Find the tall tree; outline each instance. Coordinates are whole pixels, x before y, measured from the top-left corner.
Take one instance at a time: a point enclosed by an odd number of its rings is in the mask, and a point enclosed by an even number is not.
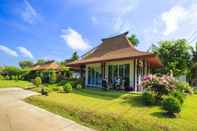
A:
[[[33,62],[25,60],[26,61],[21,61],[19,62],[19,66],[24,69],[25,68],[29,68],[33,66]]]
[[[171,41],[160,41],[158,45],[159,46],[154,46],[154,49],[153,47],[152,51],[159,56],[163,65],[164,65],[162,69],[156,70],[156,72],[163,73],[163,74],[170,73],[170,71],[172,71],[174,75],[174,76],[178,76],[186,74],[189,72],[191,63],[191,55],[190,50],[191,48],[187,41],[184,39],[177,39],[179,40]]]
[[[192,62],[191,75],[190,73],[191,77],[191,81],[192,85],[197,86],[197,41],[196,44],[195,48],[192,48]]]
[[[135,36],[137,35],[133,34],[129,37],[128,36],[129,41],[135,46],[137,46],[139,43],[139,39]]]
[[[72,60],[78,60],[79,58],[78,54],[75,50],[75,52],[73,52],[71,59]]]
[[[192,54],[193,54],[192,58],[192,62],[195,63],[197,62],[197,41],[196,44],[194,48],[192,48]]]

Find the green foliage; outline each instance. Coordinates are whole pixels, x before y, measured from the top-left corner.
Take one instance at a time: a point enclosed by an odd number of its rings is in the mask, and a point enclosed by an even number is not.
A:
[[[5,66],[2,71],[4,75],[5,74],[10,78],[8,79],[12,79],[19,78],[22,73],[22,70],[20,68],[13,66]]]
[[[25,60],[26,61],[21,61],[19,62],[19,66],[22,68],[31,68],[33,66],[33,62]]]
[[[72,91],[72,86],[70,82],[68,82],[63,86],[64,92],[69,93],[73,92]]]
[[[193,93],[193,89],[192,88],[189,84],[189,83],[182,81],[177,81],[176,84],[176,90],[180,91],[180,92],[188,94],[192,94]]]
[[[191,57],[190,48],[191,50],[189,43],[184,39],[179,39],[175,41],[161,41],[159,42],[159,46],[154,46],[152,50],[152,51],[160,57],[161,61],[164,66],[164,67],[160,69],[154,70],[154,72],[158,73],[167,74],[165,73],[170,73],[170,71],[172,71],[174,76],[178,76],[186,74],[189,72],[191,64]]]
[[[71,60],[74,60],[72,61],[77,60],[79,59],[79,57],[76,51],[72,54]]]
[[[42,81],[40,77],[36,77],[34,81],[34,85],[37,87],[39,87],[42,83]]]
[[[174,78],[171,77],[167,75],[160,76],[152,75],[148,75],[144,77],[142,81],[140,87],[141,85],[144,89],[152,91],[155,95],[157,99],[157,101],[162,100],[162,97],[169,94],[171,92],[175,90],[176,89],[175,82]]]
[[[1,74],[0,76],[0,80],[3,80],[4,78]]]
[[[184,97],[185,97],[181,92],[177,91],[173,92],[169,95],[174,97],[177,98],[177,101],[178,99],[181,105],[184,103]]]
[[[76,87],[76,89],[82,89],[83,86],[81,84],[77,84]]]
[[[57,80],[57,76],[55,71],[52,71],[50,78],[50,82],[53,83],[55,83]]]
[[[135,46],[137,46],[139,43],[139,41],[135,34],[132,34],[129,38],[128,36],[129,41]]]
[[[143,91],[142,97],[142,101],[145,103],[143,104],[149,105],[153,105],[157,102],[156,101],[155,97],[152,92],[145,91],[144,93]]]
[[[169,115],[174,115],[175,113],[179,113],[181,110],[181,105],[178,99],[174,97],[170,96],[166,98],[163,100],[163,105],[162,105],[164,110],[166,110]]]

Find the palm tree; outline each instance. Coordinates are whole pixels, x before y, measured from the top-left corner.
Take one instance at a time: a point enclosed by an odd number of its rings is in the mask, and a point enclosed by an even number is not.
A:
[[[139,41],[135,34],[132,34],[129,38],[128,36],[129,41],[135,46],[137,46],[139,43]]]

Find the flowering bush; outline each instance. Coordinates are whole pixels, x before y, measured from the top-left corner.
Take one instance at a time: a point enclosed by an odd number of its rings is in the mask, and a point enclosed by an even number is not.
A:
[[[167,75],[164,75],[160,77],[155,75],[148,75],[144,77],[142,81],[141,86],[146,90],[148,90],[153,91],[158,99],[162,99],[160,98],[164,95],[167,95],[172,91],[176,89],[176,83],[174,79],[174,78],[171,77]]]

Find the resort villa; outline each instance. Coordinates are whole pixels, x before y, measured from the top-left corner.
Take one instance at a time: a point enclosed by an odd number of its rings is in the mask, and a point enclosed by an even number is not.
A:
[[[71,67],[79,67],[81,70],[81,77],[84,81],[86,86],[91,87],[102,87],[103,85],[103,81],[105,81],[106,85],[112,87],[113,87],[115,83],[119,83],[119,89],[129,89],[135,91],[141,91],[142,89],[138,86],[143,76],[149,74],[151,68],[158,68],[162,66],[160,61],[158,57],[154,54],[137,50],[128,39],[127,36],[128,32],[125,32],[125,33],[115,36],[108,38],[106,38],[102,39],[102,43],[97,47],[93,49],[87,53],[80,59],[79,60],[68,63],[67,65]]]

